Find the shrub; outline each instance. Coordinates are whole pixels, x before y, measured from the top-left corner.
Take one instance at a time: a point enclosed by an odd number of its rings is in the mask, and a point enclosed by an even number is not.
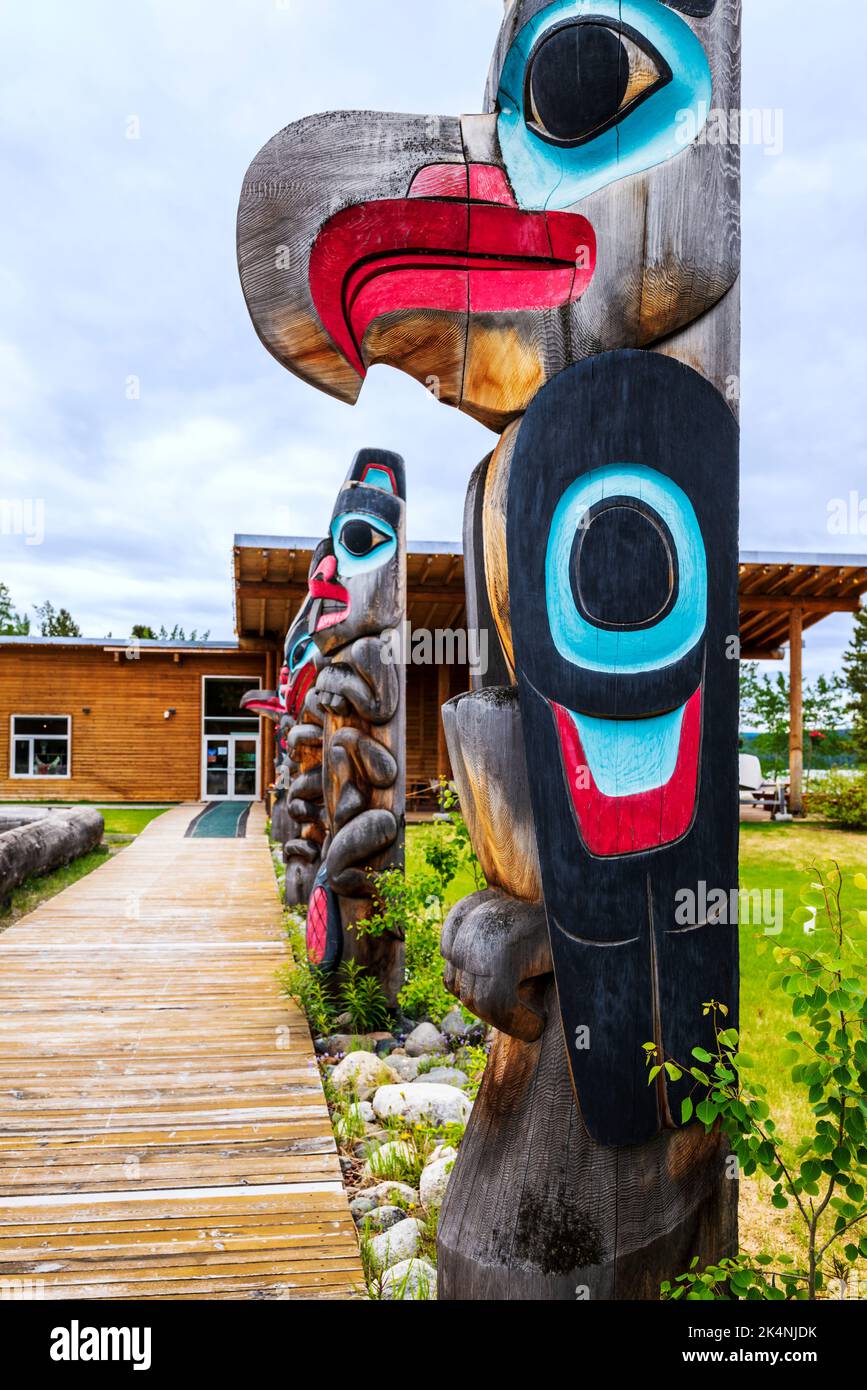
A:
[[[786,1143],[765,1099],[765,1088],[749,1078],[755,1064],[741,1052],[739,1034],[726,1022],[727,1008],[713,1001],[703,1007],[714,1019],[716,1043],[713,1053],[697,1046],[688,1060],[660,1056],[653,1043],[645,1044],[651,1085],[664,1066],[673,1082],[688,1074],[695,1082],[692,1095],[683,1100],[682,1123],[697,1117],[708,1133],[719,1123],[745,1177],[762,1171],[774,1183],[772,1207],[795,1213],[806,1237],[807,1262],[800,1270],[783,1254],[741,1255],[734,1261],[700,1271],[696,1259],[689,1271],[662,1288],[663,1299],[814,1300],[833,1274],[867,1256],[867,1125],[864,1096],[867,1085],[867,1003],[861,950],[855,938],[855,922],[867,925],[867,911],[845,907],[846,887],[837,864],[813,866],[801,892],[802,903],[791,919],[799,931],[816,919],[812,935],[791,946],[760,941],[759,952],[772,951],[777,969],[769,975],[767,986],[787,996],[794,1028],[785,1037],[791,1048],[785,1058],[794,1084],[804,1095],[813,1118],[811,1130],[794,1147]],[[867,893],[867,875],[857,874],[851,887]]]
[[[425,834],[421,842],[423,868],[406,876],[399,870],[388,870],[378,875],[372,914],[355,928],[359,933],[377,936],[390,932],[406,940],[406,982],[398,997],[401,1009],[411,1018],[429,1018],[438,1024],[456,1004],[444,985],[440,939],[446,915],[448,890],[460,872],[469,872],[476,889],[484,888],[484,879],[454,794],[449,788],[443,788],[442,799],[449,818]]]
[[[364,1034],[382,1028],[389,1020],[388,1004],[379,982],[356,961],[346,961],[335,980],[324,974],[307,960],[301,917],[287,914],[287,930],[295,962],[278,973],[282,991],[296,1002],[306,1015],[314,1032],[321,1036],[332,1031],[335,1020],[341,1013],[349,1014],[353,1033]]]
[[[815,814],[833,825],[848,829],[859,830],[867,829],[867,773],[855,777],[831,776],[812,786],[806,801],[806,808],[810,814]]]

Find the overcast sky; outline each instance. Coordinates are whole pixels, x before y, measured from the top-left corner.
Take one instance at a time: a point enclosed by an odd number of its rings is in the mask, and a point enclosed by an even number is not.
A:
[[[396,448],[408,458],[411,539],[459,537],[466,478],[494,440],[485,428],[436,402],[416,383],[389,368],[374,368],[355,409],[339,404],[297,381],[270,358],[253,333],[239,288],[234,251],[235,211],[245,169],[258,148],[283,125],[308,113],[339,107],[459,114],[478,110],[503,0],[40,0],[0,0],[0,499],[45,499],[45,542],[0,535],[0,572],[20,609],[50,599],[71,609],[87,636],[126,635],[134,622],[206,628],[217,638],[231,634],[231,543],[235,531],[319,535],[354,450],[364,444]],[[842,55],[867,49],[867,6],[827,0],[745,0],[744,103],[783,112],[783,153],[744,150],[743,548],[867,552],[867,536],[829,534],[828,503],[855,490],[867,499],[865,230],[867,223],[867,150],[863,83]],[[851,622],[836,617],[808,635],[808,671],[836,668]],[[140,380],[140,400],[126,399],[130,377]]]

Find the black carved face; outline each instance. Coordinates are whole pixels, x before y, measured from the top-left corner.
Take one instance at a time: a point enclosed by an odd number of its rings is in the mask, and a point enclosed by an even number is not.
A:
[[[405,608],[405,584],[403,574],[403,556],[405,548],[405,474],[403,460],[397,455],[375,450],[364,450],[357,456],[335,507],[328,540],[309,585],[314,605],[311,614],[311,627],[317,647],[326,656],[363,636],[378,634],[401,623]]]
[[[717,925],[677,931],[675,892],[704,880],[727,889],[737,881],[736,845],[718,820],[736,825],[736,662],[726,658],[726,640],[737,631],[736,556],[737,428],[728,406],[709,383],[681,364],[653,353],[620,351],[565,370],[539,394],[518,430],[510,471],[507,534],[511,626],[542,879],[566,1037],[582,1114],[592,1136],[604,1144],[640,1142],[680,1113],[680,1092],[664,1080],[656,1090],[645,1085],[642,1046],[662,1036],[668,1055],[689,1056],[702,1028],[702,1005],[707,999],[736,1000],[733,936]],[[589,1052],[580,1042],[589,1029]]]

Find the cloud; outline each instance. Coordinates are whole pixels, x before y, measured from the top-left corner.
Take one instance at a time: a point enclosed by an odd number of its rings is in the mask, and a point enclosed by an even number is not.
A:
[[[289,0],[184,0],[118,5],[115,0],[80,0],[72,7],[7,6],[0,62],[0,177],[5,195],[0,234],[0,454],[4,493],[46,500],[46,540],[40,548],[3,536],[0,569],[19,606],[51,599],[70,608],[90,635],[122,634],[132,621],[179,623],[227,636],[231,627],[231,545],[234,531],[320,534],[352,454],[364,443],[396,448],[408,458],[411,538],[458,538],[468,475],[493,444],[489,431],[433,401],[418,384],[383,367],[371,372],[355,410],[320,395],[287,374],[263,351],[246,314],[235,265],[235,209],[244,171],[259,147],[282,125],[312,111],[342,107],[455,113],[478,110],[502,0],[443,0],[434,7],[397,0]],[[827,502],[866,484],[867,436],[860,403],[866,366],[867,284],[860,271],[867,206],[857,89],[839,83],[839,27],[816,24],[812,0],[765,0],[746,9],[744,105],[784,110],[786,144],[777,160],[750,146],[744,150],[743,540],[749,549],[867,549],[862,538],[827,535]],[[808,661],[837,665],[849,625],[843,618],[808,634]],[[846,41],[855,53],[867,37],[867,10],[847,9]],[[138,377],[141,399],[127,400],[127,380]]]

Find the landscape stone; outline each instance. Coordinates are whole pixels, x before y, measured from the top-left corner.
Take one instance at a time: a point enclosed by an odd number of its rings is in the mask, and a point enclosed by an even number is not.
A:
[[[386,1301],[433,1300],[437,1299],[437,1277],[435,1268],[426,1260],[418,1258],[404,1261],[390,1268],[382,1278],[381,1291],[382,1299]]]
[[[407,1260],[411,1260],[417,1252],[422,1225],[415,1219],[405,1217],[389,1229],[370,1240],[370,1259],[374,1268],[381,1271]]]
[[[448,1085],[463,1089],[469,1084],[469,1079],[465,1073],[458,1068],[450,1067],[438,1067],[417,1076],[415,1084],[441,1084]]]
[[[400,1085],[387,1084],[379,1088],[373,1096],[373,1109],[381,1121],[399,1118],[411,1124],[428,1123],[439,1127],[454,1123],[465,1124],[472,1109],[471,1103],[464,1092],[453,1086],[437,1084],[420,1085],[416,1082]]]
[[[349,1053],[332,1071],[331,1080],[336,1089],[343,1092],[355,1092],[360,1100],[368,1100],[378,1087],[400,1079],[386,1062],[371,1052],[361,1050]]]
[[[432,1023],[422,1023],[412,1031],[406,1039],[405,1047],[408,1057],[419,1057],[447,1052],[447,1044],[441,1033]]]

